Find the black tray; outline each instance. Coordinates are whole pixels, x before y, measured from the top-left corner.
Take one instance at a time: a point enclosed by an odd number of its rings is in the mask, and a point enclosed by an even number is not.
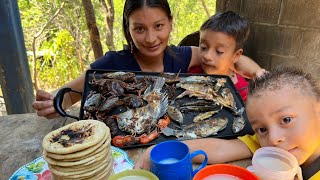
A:
[[[224,107],[221,111],[212,117],[221,117],[225,116],[228,118],[228,122],[227,127],[216,135],[211,136],[209,137],[214,137],[226,139],[230,139],[234,138],[248,134],[253,134],[253,131],[249,122],[245,110],[242,115],[246,122],[246,124],[242,131],[235,133],[232,132],[232,124],[234,116],[232,113],[232,111]],[[83,109],[84,104],[91,90],[93,90],[93,86],[88,82],[92,82],[93,76],[97,79],[101,78],[102,74],[107,73],[114,72],[118,72],[111,70],[87,70],[85,78],[84,90],[82,93],[82,97],[80,111],[79,119],[85,119],[85,113]],[[224,86],[230,89],[234,97],[236,104],[237,109],[244,108],[244,104],[239,94],[230,78],[228,76],[220,75],[195,74],[190,74],[182,73],[178,77],[197,76],[210,76],[214,78],[226,78],[227,82]],[[159,143],[163,141],[177,139],[177,138],[172,136],[168,137],[160,133],[160,136],[154,140],[147,144],[136,144],[128,146],[122,147],[125,148],[134,147],[147,146]],[[194,117],[200,113],[196,112],[189,112],[187,113],[183,113],[184,117],[184,125],[188,125],[192,123]],[[135,72],[137,78],[142,78],[146,76],[155,77],[159,76],[161,74],[159,73]],[[107,115],[115,115],[126,111],[126,108],[124,106],[120,106],[113,110]],[[175,103],[192,101],[196,98],[190,98],[186,96],[181,99],[176,101]],[[168,127],[175,129],[179,129],[177,127],[178,124],[172,121],[171,122]],[[117,135],[127,135],[129,133],[123,132],[118,129]],[[184,91],[181,89],[177,89],[175,95],[176,96]]]

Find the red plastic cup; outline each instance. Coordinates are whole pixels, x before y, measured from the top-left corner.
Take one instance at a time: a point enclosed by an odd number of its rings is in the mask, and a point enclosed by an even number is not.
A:
[[[231,175],[231,177],[233,176],[236,178],[246,180],[259,180],[259,178],[254,174],[246,169],[239,166],[237,166],[229,164],[217,164],[213,165],[210,165],[205,167],[198,172],[195,176],[193,180],[202,180],[212,175]]]

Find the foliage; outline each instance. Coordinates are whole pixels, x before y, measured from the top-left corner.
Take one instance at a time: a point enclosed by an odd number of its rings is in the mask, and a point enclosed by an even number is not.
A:
[[[171,34],[171,39],[170,43],[176,45],[187,35],[196,31],[200,29],[200,27],[204,21],[208,18],[199,0],[178,0],[180,1],[173,0],[169,0],[174,19],[174,23],[173,30]],[[216,5],[215,0],[205,0],[206,4],[208,7],[212,16],[215,12],[215,9]]]
[[[45,54],[42,61],[38,61],[37,67],[41,73],[39,74],[40,84],[43,83],[50,82],[50,84],[42,84],[52,88],[56,87],[61,86],[61,82],[65,83],[77,77],[80,73],[80,67],[78,61],[72,60],[76,55],[76,51],[73,45],[74,40],[70,33],[66,30],[62,30],[51,34],[55,36],[51,38],[51,40],[44,42],[40,48],[40,50],[48,50],[48,52],[52,52],[53,56],[49,53]]]
[[[60,6],[63,1],[67,4],[63,10],[53,22],[37,40],[36,47],[37,51],[42,51],[46,52],[43,56],[39,56],[36,67],[38,71],[38,77],[41,89],[54,89],[59,87],[76,77],[86,69],[94,60],[93,54],[91,50],[89,39],[89,34],[86,25],[83,9],[81,5],[81,0],[18,0],[25,40],[26,47],[28,51],[32,51],[32,43],[33,37],[43,26]],[[185,36],[198,30],[203,22],[208,18],[199,0],[169,0],[174,19],[174,24],[169,43],[177,45]],[[126,42],[122,30],[122,15],[124,0],[114,0],[115,21],[114,22],[114,41],[116,49],[121,50]],[[104,52],[108,51],[105,42],[106,33],[105,16],[99,1],[92,1],[95,11],[96,19],[99,30]],[[215,11],[215,0],[204,0],[212,16]],[[33,65],[32,57],[29,58],[30,69],[32,73]]]

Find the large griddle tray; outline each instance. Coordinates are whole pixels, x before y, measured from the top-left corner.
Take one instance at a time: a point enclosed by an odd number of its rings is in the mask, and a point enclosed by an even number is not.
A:
[[[227,139],[231,139],[248,134],[253,134],[253,131],[247,117],[245,110],[242,115],[246,122],[246,124],[243,130],[235,134],[232,131],[232,124],[234,116],[232,113],[232,111],[225,107],[221,111],[212,117],[221,117],[226,116],[228,119],[228,123],[226,128],[222,131],[220,131],[217,135],[209,136],[212,137]],[[113,72],[117,72],[112,70],[97,70],[91,69],[86,72],[84,88],[82,98],[79,118],[82,119],[84,118],[84,112],[83,107],[86,99],[90,92],[93,88],[90,83],[93,78],[93,76],[97,79],[101,78],[102,74]],[[228,76],[220,75],[195,74],[190,74],[182,73],[178,77],[197,76],[210,76],[214,78],[226,78],[227,82],[224,86],[230,89],[235,99],[237,108],[240,109],[244,107],[244,104],[239,94],[230,78]],[[134,147],[147,146],[159,143],[163,141],[178,139],[175,137],[167,137],[160,133],[160,136],[148,144],[137,144],[129,146],[123,147],[124,148]],[[200,113],[196,112],[189,112],[184,114],[184,121],[183,125],[188,125],[192,123],[194,117]],[[146,76],[157,77],[161,74],[159,73],[135,72],[137,78],[142,78]],[[115,115],[126,111],[126,108],[123,106],[119,106],[110,112],[109,115]],[[192,101],[196,100],[193,96],[193,99],[186,96],[181,99],[176,101],[175,103],[182,103]],[[175,126],[179,125],[172,120],[168,127],[175,129],[179,129]],[[175,97],[176,96],[184,91],[183,89],[176,89]],[[119,130],[118,131],[117,135],[128,135],[127,133]]]

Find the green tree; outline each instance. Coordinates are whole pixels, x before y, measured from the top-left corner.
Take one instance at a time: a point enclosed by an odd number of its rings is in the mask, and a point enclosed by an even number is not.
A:
[[[173,44],[177,45],[185,36],[198,30],[199,30],[201,25],[208,17],[201,1],[195,0],[181,0],[177,1],[173,0],[169,0],[174,19],[174,25],[173,30],[171,34],[171,39],[170,43]],[[211,16],[215,13],[215,4],[216,6],[215,0],[203,0]]]

